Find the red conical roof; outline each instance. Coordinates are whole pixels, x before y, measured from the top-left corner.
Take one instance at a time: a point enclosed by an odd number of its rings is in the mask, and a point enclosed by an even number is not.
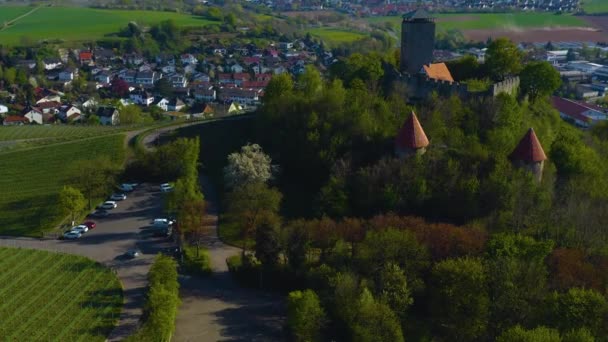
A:
[[[411,115],[405,122],[403,126],[400,130],[395,140],[395,144],[397,148],[404,149],[408,148],[412,149],[416,149],[425,147],[429,145],[429,141],[417,118],[415,113],[412,111]]]
[[[533,129],[531,127],[527,132],[525,136],[521,139],[518,145],[509,157],[514,160],[520,160],[526,162],[538,162],[546,160],[547,158],[541,145]]]

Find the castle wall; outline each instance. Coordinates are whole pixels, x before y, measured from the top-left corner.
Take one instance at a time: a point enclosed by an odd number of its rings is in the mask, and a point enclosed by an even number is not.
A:
[[[432,63],[435,38],[435,22],[428,20],[420,20],[408,21],[404,20],[402,23],[401,44],[401,56],[400,69],[402,73],[417,74],[421,70],[423,65]]]
[[[503,92],[512,95],[516,95],[520,85],[520,81],[519,77],[510,77],[501,82],[496,83],[492,85],[489,91],[489,95],[494,97]]]

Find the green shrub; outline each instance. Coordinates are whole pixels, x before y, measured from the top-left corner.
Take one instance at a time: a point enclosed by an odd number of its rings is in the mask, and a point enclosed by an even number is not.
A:
[[[159,254],[156,258],[148,274],[148,278],[150,283],[144,310],[143,323],[138,331],[133,335],[126,339],[126,341],[136,342],[141,341],[156,341],[161,342],[170,341],[175,328],[175,320],[178,307],[180,303],[179,296],[179,284],[177,280],[177,264],[172,258]]]
[[[229,270],[236,281],[242,286],[255,287],[259,286],[260,279],[261,265],[254,256],[246,255],[243,259],[242,255],[237,255],[228,258],[227,263]]]
[[[202,248],[200,249],[197,257],[197,250],[195,246],[183,245],[184,256],[183,267],[185,271],[190,274],[203,275],[209,275],[212,271],[210,264],[210,260],[209,255],[207,250]]]

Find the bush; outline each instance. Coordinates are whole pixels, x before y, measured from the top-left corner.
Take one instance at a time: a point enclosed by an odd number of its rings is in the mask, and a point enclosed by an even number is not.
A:
[[[228,268],[234,278],[240,285],[244,286],[253,287],[257,287],[259,284],[261,265],[254,256],[246,255],[243,259],[242,255],[235,255],[227,259]]]
[[[210,264],[210,260],[209,255],[207,250],[203,248],[199,249],[199,254],[197,257],[197,251],[195,246],[184,245],[183,248],[184,256],[183,267],[186,273],[198,275],[209,275],[212,271]]]
[[[170,341],[175,328],[175,320],[178,307],[180,303],[179,296],[179,284],[177,280],[177,264],[172,258],[158,254],[148,274],[148,278],[150,283],[144,310],[143,323],[138,331],[133,335],[125,340],[130,342],[141,341],[160,341],[158,342]]]

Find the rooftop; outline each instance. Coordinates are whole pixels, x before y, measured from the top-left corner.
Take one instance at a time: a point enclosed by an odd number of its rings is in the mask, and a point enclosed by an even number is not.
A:
[[[547,158],[541,145],[533,129],[534,128],[530,128],[521,140],[509,157],[513,160],[519,160],[530,163],[533,162],[540,162],[546,160]]]
[[[405,122],[403,126],[399,132],[395,140],[395,144],[397,148],[406,149],[416,149],[425,147],[429,145],[429,141],[417,118],[416,114],[412,111],[411,115]]]

